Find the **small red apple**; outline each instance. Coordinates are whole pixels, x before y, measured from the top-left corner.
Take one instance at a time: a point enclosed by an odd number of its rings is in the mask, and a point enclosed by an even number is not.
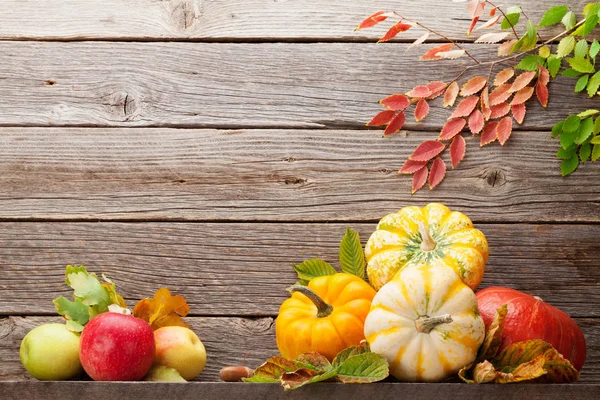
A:
[[[133,381],[142,379],[149,371],[153,363],[155,352],[155,344],[153,331],[150,325],[142,319],[127,315],[111,312],[106,312],[95,317],[87,323],[81,335],[79,352],[81,363],[87,374],[96,381]]]

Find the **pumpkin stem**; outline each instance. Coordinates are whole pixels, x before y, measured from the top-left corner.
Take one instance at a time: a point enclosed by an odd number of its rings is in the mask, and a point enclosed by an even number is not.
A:
[[[421,235],[422,241],[420,246],[421,250],[426,251],[431,251],[435,249],[437,244],[432,238],[430,235],[428,230],[423,222],[419,222],[418,224],[419,228],[419,231]]]
[[[298,285],[294,285],[287,289],[291,293],[298,292],[309,298],[313,302],[317,308],[317,317],[321,318],[329,316],[333,311],[333,307],[322,299],[313,291],[306,286]]]
[[[429,334],[431,330],[439,325],[454,322],[450,314],[446,314],[439,317],[435,317],[421,316],[415,321],[416,330],[421,333]]]

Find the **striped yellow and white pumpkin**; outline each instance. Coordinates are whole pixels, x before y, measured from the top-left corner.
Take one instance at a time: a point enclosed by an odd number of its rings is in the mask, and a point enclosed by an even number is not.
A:
[[[441,263],[434,263],[403,269],[375,295],[370,311],[365,321],[365,337],[372,351],[385,356],[390,365],[390,373],[401,381],[420,382],[433,382],[442,380],[456,373],[463,367],[472,363],[485,336],[484,322],[478,312],[477,300],[473,291],[461,281],[454,271]]]
[[[462,213],[449,210],[444,204],[432,203],[422,208],[412,206],[403,208],[397,213],[390,214],[381,219],[376,230],[369,239],[365,247],[365,253],[368,264],[367,273],[372,286],[377,290],[390,280],[401,269],[410,266],[417,266],[433,262],[442,263],[453,269],[473,291],[478,286],[482,279],[489,252],[487,240],[482,232],[474,228],[470,219]]]

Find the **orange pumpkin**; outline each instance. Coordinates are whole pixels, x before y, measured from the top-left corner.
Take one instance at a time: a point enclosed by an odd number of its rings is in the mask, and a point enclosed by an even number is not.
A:
[[[307,286],[295,285],[290,288],[293,296],[282,303],[276,323],[276,339],[278,348],[282,356],[292,359],[303,353],[313,351],[320,353],[331,361],[340,351],[350,346],[357,345],[364,339],[364,322],[371,306],[371,302],[376,293],[374,289],[362,279],[354,275],[346,273],[337,274],[313,278]]]

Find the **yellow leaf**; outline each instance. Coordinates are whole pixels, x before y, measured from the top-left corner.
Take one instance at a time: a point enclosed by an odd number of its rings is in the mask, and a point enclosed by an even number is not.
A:
[[[172,296],[168,288],[160,288],[155,294],[153,299],[147,298],[139,301],[136,305],[133,311],[133,316],[143,319],[149,323],[152,327],[155,330],[165,326],[178,326],[189,327],[181,318],[186,316],[190,310],[185,300],[182,296]]]

